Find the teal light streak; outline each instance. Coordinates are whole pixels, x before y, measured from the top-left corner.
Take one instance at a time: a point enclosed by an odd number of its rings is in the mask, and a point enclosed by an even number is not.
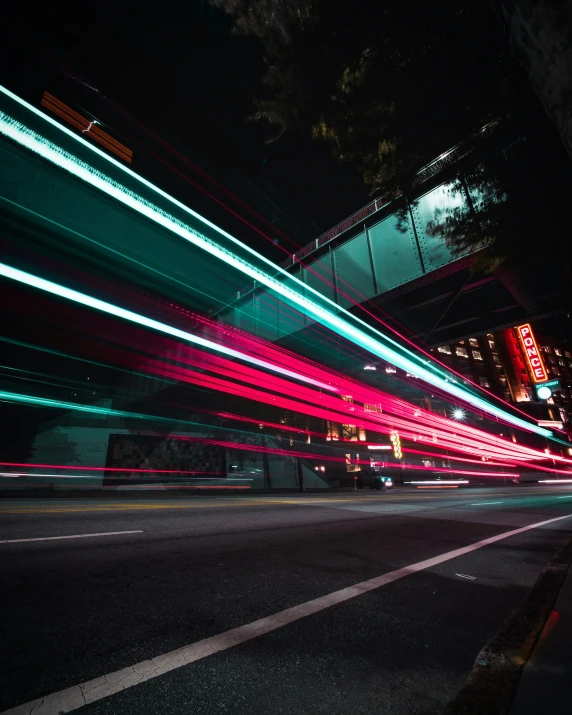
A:
[[[395,365],[443,391],[485,412],[522,429],[548,437],[553,436],[550,431],[528,422],[509,413],[458,385],[455,377],[443,378],[447,373],[399,345],[350,313],[265,258],[151,183],[24,101],[0,85],[0,91],[147,187],[269,266],[303,289],[316,295],[319,300],[333,306],[337,312],[342,312],[374,334],[374,338],[271,276],[160,209],[120,184],[0,111],[0,131],[18,143],[179,236],[278,293],[297,309],[302,308],[317,321],[378,357]],[[390,343],[395,347],[383,345],[380,340]],[[151,319],[137,316],[147,322]],[[408,357],[396,351],[404,351]],[[37,282],[44,279],[33,277]],[[70,290],[58,286],[62,291]],[[113,306],[114,310],[124,310]]]
[[[173,422],[180,422],[190,424],[196,424],[183,420],[176,420],[172,418],[154,416],[100,407],[93,405],[81,405],[76,403],[45,398],[29,395],[4,391],[0,391],[0,400],[15,403],[26,404],[36,406],[63,409],[80,412],[110,416],[125,417]]]
[[[193,344],[251,363],[277,373],[332,391],[337,392],[337,388],[266,361],[179,329],[158,321],[55,283],[38,277],[7,265],[0,262],[0,275],[94,309],[172,336]]]
[[[290,290],[288,296],[279,287],[285,287],[268,275],[251,266],[200,233],[195,231],[128,189],[33,131],[0,111],[0,132],[7,128],[6,134],[32,151],[41,155],[67,171],[95,186],[93,176],[102,180],[106,186],[113,186],[116,191],[110,193],[105,186],[97,185],[101,190],[154,220],[153,216],[139,209],[138,205],[144,206],[158,216],[157,222],[178,235],[224,260],[228,257],[227,263],[287,298],[292,306],[299,310],[302,299],[307,310],[308,302],[299,293]],[[404,351],[418,364],[429,365],[432,370],[448,377],[453,383],[458,382],[450,373],[431,361],[426,360],[411,352],[392,339],[386,336],[298,279],[167,193],[97,147],[0,85],[0,91],[38,117],[127,175],[199,221],[270,267],[274,274],[279,273],[303,290],[311,292],[320,300],[331,306],[336,313],[342,312],[351,320],[358,323],[377,338],[386,341],[399,351]],[[184,235],[161,221],[166,216],[173,223],[192,235]],[[401,367],[391,356],[395,354],[391,351],[382,358]],[[126,196],[135,199],[137,207],[126,201]],[[52,157],[41,151],[42,144],[45,153],[46,147],[50,149]],[[17,126],[27,138],[18,136]],[[309,301],[312,315],[315,305]],[[66,166],[57,159],[66,159]],[[202,245],[192,239],[201,239]],[[411,372],[411,363],[405,370]],[[248,266],[254,273],[243,269]]]

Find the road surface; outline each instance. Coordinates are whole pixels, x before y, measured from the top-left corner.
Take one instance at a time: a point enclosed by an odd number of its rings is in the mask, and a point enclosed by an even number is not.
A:
[[[438,713],[463,683],[480,648],[527,593],[545,564],[572,531],[572,487],[502,487],[493,489],[415,490],[316,495],[156,498],[129,495],[111,499],[4,499],[0,501],[1,639],[0,711],[30,712],[47,713],[74,709],[82,715],[127,714],[315,714],[333,715]]]

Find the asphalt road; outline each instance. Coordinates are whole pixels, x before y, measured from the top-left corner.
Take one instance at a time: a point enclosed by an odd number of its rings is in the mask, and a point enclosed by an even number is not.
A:
[[[572,530],[572,488],[511,487],[505,488],[350,493],[346,495],[254,496],[146,500],[140,496],[109,500],[0,500],[1,645],[0,712],[57,693],[33,713],[59,712],[66,701],[59,691],[70,688],[67,703],[94,699],[77,711],[83,714],[285,714],[438,713],[464,681],[480,648],[528,591],[545,564]],[[482,545],[483,540],[568,515],[564,518]],[[183,654],[172,652],[190,646]],[[65,536],[75,538],[35,540]]]

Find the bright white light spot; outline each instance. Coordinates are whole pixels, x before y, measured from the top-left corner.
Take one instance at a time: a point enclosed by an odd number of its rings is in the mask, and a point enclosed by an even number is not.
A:
[[[453,415],[454,419],[459,420],[463,420],[465,417],[465,413],[462,409],[458,408],[454,410]]]
[[[552,396],[552,392],[550,388],[546,386],[542,386],[537,389],[537,394],[540,399],[548,399]]]

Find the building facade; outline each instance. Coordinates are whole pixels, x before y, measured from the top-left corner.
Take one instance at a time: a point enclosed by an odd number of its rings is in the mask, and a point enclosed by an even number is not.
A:
[[[534,326],[524,324],[493,333],[467,338],[451,344],[441,345],[434,349],[435,356],[448,366],[489,392],[527,413],[541,424],[562,429],[571,435],[572,409],[572,346],[535,332]]]

